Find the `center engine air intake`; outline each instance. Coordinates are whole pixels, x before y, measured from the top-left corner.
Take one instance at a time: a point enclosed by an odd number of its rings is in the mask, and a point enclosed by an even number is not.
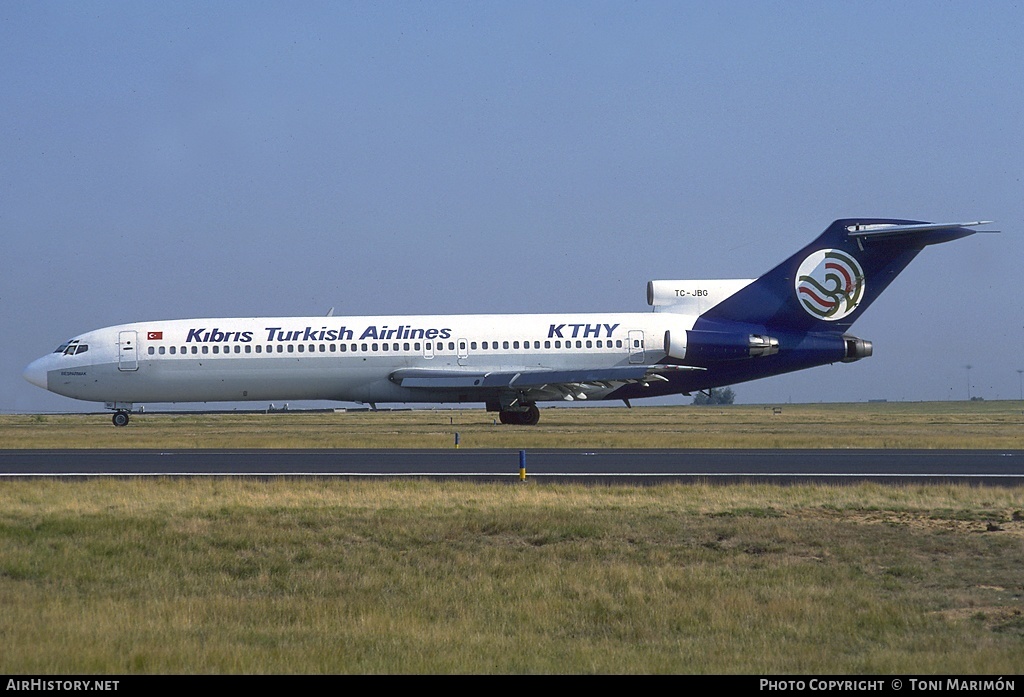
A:
[[[681,335],[669,330],[665,332],[664,351],[668,356],[693,363],[697,363],[746,359],[777,354],[779,350],[779,340],[765,335],[743,334],[698,330],[687,330]]]

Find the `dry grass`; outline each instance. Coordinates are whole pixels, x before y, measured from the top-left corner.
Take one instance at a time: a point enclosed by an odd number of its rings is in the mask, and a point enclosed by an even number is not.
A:
[[[1024,670],[1024,489],[957,486],[580,486],[411,481],[106,479],[0,481],[0,673],[788,673],[1021,674]],[[464,447],[902,447],[1022,448],[1024,419],[1019,402],[835,405],[717,408],[547,409],[539,427],[494,426],[491,415],[477,410],[269,415],[137,415],[125,429],[115,429],[104,416],[0,416],[0,448],[160,447],[451,447],[457,431]]]
[[[532,427],[494,425],[495,415],[478,410],[259,414],[135,415],[127,428],[116,429],[104,415],[41,416],[0,416],[0,447],[7,448],[419,448],[451,448],[457,431],[463,448],[545,448],[562,447],[615,448],[1024,448],[1024,405],[1017,401],[995,402],[955,402],[706,407],[544,408],[540,425]]]
[[[1020,674],[1024,668],[1024,506],[1021,489],[954,486],[687,486],[611,487],[321,480],[182,480],[6,481],[0,487],[0,673],[875,673]]]

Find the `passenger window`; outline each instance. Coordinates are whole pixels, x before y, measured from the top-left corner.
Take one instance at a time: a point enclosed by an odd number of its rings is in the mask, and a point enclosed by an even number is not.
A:
[[[170,348],[170,353],[171,355],[175,355],[176,351],[176,347],[172,346]]]
[[[159,348],[158,352],[160,355],[164,355],[166,352],[166,348],[162,346],[160,347]]]
[[[202,353],[204,354],[208,354],[209,352],[209,347],[204,345],[202,348]]]
[[[149,347],[148,348],[148,354],[150,355],[154,355],[155,353],[155,348],[151,346]]]
[[[289,345],[287,346],[287,350],[289,353],[293,353],[295,348],[294,345]],[[301,344],[300,347],[301,349]]]

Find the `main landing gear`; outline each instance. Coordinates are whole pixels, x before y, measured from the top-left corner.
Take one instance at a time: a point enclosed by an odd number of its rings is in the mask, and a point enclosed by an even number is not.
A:
[[[539,421],[539,408],[534,404],[530,404],[525,409],[515,410],[503,410],[499,412],[499,419],[502,424],[527,425],[536,425]]]
[[[112,421],[113,425],[117,427],[121,427],[126,426],[129,422],[129,412],[124,410],[119,410],[114,413],[112,417]]]

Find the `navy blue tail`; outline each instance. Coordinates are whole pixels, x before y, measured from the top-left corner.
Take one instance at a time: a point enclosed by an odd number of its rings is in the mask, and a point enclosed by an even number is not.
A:
[[[738,323],[765,331],[844,333],[925,246],[958,239],[975,233],[966,226],[982,223],[937,224],[897,219],[842,219],[834,222],[815,240],[770,271],[699,317],[694,329],[719,330]]]

